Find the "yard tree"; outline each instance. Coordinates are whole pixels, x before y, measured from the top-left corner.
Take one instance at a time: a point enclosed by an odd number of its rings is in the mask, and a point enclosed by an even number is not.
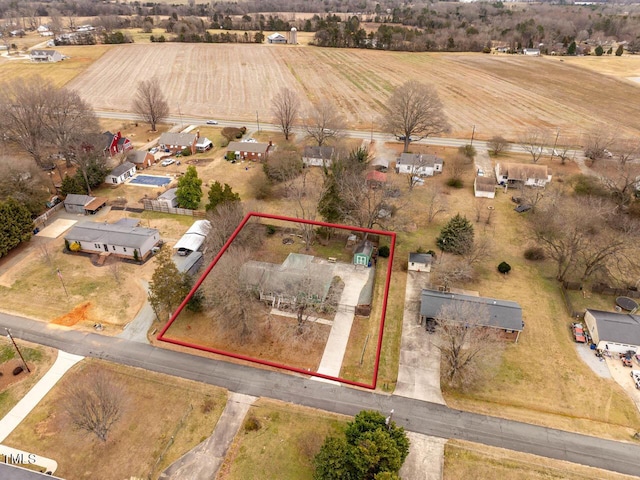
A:
[[[438,246],[443,252],[447,252],[462,255],[466,254],[472,249],[474,241],[474,231],[473,226],[469,220],[458,213],[453,217],[449,221],[442,229],[436,240]]]
[[[317,105],[307,116],[304,123],[304,128],[308,136],[314,140],[318,146],[324,146],[328,140],[337,138],[341,135],[345,127],[345,121],[335,105],[328,101],[323,101]]]
[[[438,264],[433,267],[433,271],[431,277],[435,284],[440,285],[444,288],[445,291],[449,291],[452,285],[464,283],[471,281],[474,277],[474,271],[472,266],[466,261],[460,258],[456,258],[442,254],[442,257]]]
[[[500,359],[503,348],[503,344],[496,329],[484,327],[489,322],[489,312],[486,305],[462,301],[454,301],[443,306],[437,315],[436,320],[439,334],[435,345],[441,353],[442,365],[441,377],[444,383],[454,388],[469,388],[477,384]]]
[[[592,167],[596,162],[604,159],[610,156],[607,152],[614,142],[615,138],[614,134],[608,129],[606,125],[598,125],[586,134],[583,141],[584,145],[584,153],[585,157],[591,160]]]
[[[169,113],[169,106],[162,91],[160,81],[156,76],[148,80],[143,80],[138,83],[133,105],[133,111],[141,117],[145,121],[150,124],[152,131],[156,131],[157,124],[167,117]]]
[[[274,116],[275,122],[280,128],[285,136],[285,140],[289,140],[291,130],[298,117],[300,106],[300,100],[294,91],[285,87],[280,90],[272,100],[272,112]]]
[[[324,220],[329,223],[340,223],[343,219],[344,207],[341,200],[336,178],[332,175],[325,177],[322,193],[319,200],[318,207],[318,211]]]
[[[423,190],[421,188],[421,195],[426,204],[425,209],[427,216],[428,224],[432,223],[436,216],[447,211],[447,201],[439,185],[430,181]]]
[[[618,57],[623,55],[624,49],[623,45],[621,44],[619,44],[615,52],[615,55],[618,56]]]
[[[296,151],[275,151],[263,165],[264,172],[269,180],[274,183],[280,183],[284,184],[285,194],[288,194],[293,182],[303,172],[303,162],[300,154]]]
[[[524,134],[519,137],[519,143],[523,150],[524,150],[531,155],[533,163],[537,163],[543,155],[545,146],[549,143],[549,135],[545,130],[538,128],[528,128]]]
[[[385,118],[385,128],[388,132],[398,136],[404,137],[404,147],[403,152],[408,152],[412,135],[423,138],[433,135],[448,132],[450,128],[437,92],[434,87],[414,80],[411,80],[396,88],[386,104],[388,112]]]
[[[206,261],[210,262],[222,248],[244,218],[242,203],[233,201],[235,202],[225,202],[218,204],[216,208],[208,211],[206,217],[210,222],[212,227],[209,232],[205,240],[206,252]],[[255,235],[255,232],[250,232],[249,229],[242,229],[234,241],[234,245],[239,246],[244,246],[249,240],[246,235]]]
[[[84,193],[91,195],[91,189],[100,185],[104,180],[109,170],[107,166],[106,159],[100,147],[101,143],[100,135],[92,134],[78,138],[78,143],[72,150],[70,156],[72,164],[77,167],[76,176],[77,182],[87,188]]]
[[[399,478],[397,475],[409,452],[410,443],[402,427],[398,427],[391,418],[386,418],[379,411],[364,411],[360,412],[348,425],[344,436],[338,437],[330,436],[326,438],[324,443],[314,460],[315,467],[314,478],[318,480],[361,480],[389,478]]]
[[[13,198],[9,198],[0,202],[0,257],[4,256],[11,250],[16,247],[21,243],[27,241],[31,238],[33,230],[33,222],[30,210]]]
[[[0,159],[0,202],[12,197],[19,203],[28,208],[33,215],[39,215],[42,211],[43,206],[50,196],[51,184],[52,180],[47,179],[47,174],[41,171],[37,166],[32,163],[18,163],[7,157]]]
[[[109,432],[115,423],[121,418],[123,407],[126,402],[125,390],[119,385],[114,376],[101,370],[92,369],[81,381],[65,381],[63,389],[62,405],[73,426],[78,429],[93,433],[103,442],[106,442]]]
[[[507,140],[500,136],[494,136],[486,143],[490,153],[495,156],[499,155],[506,148],[508,144]]]
[[[156,267],[149,283],[148,299],[156,314],[158,320],[162,320],[174,312],[187,295],[190,289],[171,258],[171,250],[167,247],[163,247],[155,257]]]
[[[83,181],[82,176],[79,180],[77,175],[72,176],[66,175],[64,176],[61,186],[61,192],[63,195],[76,194],[87,194],[86,186],[83,186]]]
[[[216,209],[220,205],[229,202],[240,202],[240,197],[238,193],[232,191],[232,189],[229,185],[225,183],[224,186],[216,180],[210,187],[208,194],[208,203],[206,206],[206,211],[211,211]]]
[[[199,178],[195,167],[191,165],[187,169],[184,175],[179,178],[176,194],[178,205],[182,208],[190,209],[194,210],[197,209],[202,198],[202,179]]]

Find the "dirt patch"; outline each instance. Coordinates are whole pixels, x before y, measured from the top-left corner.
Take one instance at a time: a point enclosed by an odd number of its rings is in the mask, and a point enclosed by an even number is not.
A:
[[[30,374],[25,370],[17,375],[13,375],[13,370],[17,367],[24,367],[23,362],[18,358],[14,358],[0,365],[0,392],[2,392],[11,385],[18,383],[28,378],[33,372],[34,368],[32,364],[28,364],[31,372]]]
[[[91,302],[84,302],[76,307],[68,313],[53,320],[51,323],[59,325],[68,326],[73,326],[80,322],[87,321],[88,317],[88,312],[91,307]]]

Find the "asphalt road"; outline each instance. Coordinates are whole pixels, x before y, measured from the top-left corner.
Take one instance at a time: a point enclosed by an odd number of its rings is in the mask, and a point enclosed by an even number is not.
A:
[[[613,441],[477,414],[455,410],[442,405],[401,397],[334,385],[290,374],[268,371],[159,348],[123,339],[82,332],[21,317],[0,314],[0,330],[10,328],[14,337],[81,355],[89,356],[223,387],[235,392],[258,397],[262,396],[343,414],[354,415],[363,409],[376,409],[386,414],[394,409],[393,420],[410,431],[443,438],[461,439],[596,467],[636,476],[640,470],[640,445]]]

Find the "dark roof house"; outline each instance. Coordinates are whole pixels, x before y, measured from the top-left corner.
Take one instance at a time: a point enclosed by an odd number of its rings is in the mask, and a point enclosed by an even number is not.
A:
[[[587,309],[585,315],[585,321],[592,338],[598,349],[624,353],[629,350],[640,351],[640,316],[628,313],[617,313],[591,309]]]

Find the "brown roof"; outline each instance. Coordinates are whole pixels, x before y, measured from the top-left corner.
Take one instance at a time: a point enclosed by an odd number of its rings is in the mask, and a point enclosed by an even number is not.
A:
[[[492,178],[486,177],[482,177],[478,176],[475,180],[475,187],[476,191],[491,192],[495,190],[496,183]]]
[[[236,151],[251,153],[259,153],[263,154],[267,152],[270,146],[268,143],[246,142],[230,142],[227,147],[227,151],[235,152]]]
[[[91,202],[86,205],[85,205],[84,209],[88,211],[93,211],[97,210],[101,207],[108,201],[108,197],[95,197]]]
[[[548,167],[544,165],[520,164],[506,164],[501,167],[501,173],[507,176],[508,179],[519,180],[523,181],[529,179],[544,180],[548,180]]]
[[[386,182],[387,178],[385,177],[387,177],[386,173],[384,173],[377,171],[371,171],[367,173],[366,177],[366,181],[374,181],[382,183]]]

